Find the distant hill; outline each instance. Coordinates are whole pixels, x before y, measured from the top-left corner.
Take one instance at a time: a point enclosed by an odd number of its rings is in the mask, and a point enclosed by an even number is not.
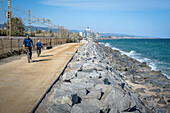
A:
[[[78,33],[81,31],[78,30],[68,30],[72,32]]]
[[[31,26],[31,31],[46,30],[44,31],[48,32],[48,27],[43,27]],[[50,30],[53,30],[51,31],[57,33],[58,31],[58,29],[51,28]],[[25,26],[25,31],[28,31],[28,26]]]
[[[122,37],[130,37],[145,38],[153,38],[148,36],[142,36],[134,35],[119,33],[101,33],[101,37],[105,37],[104,38],[109,36]],[[31,26],[31,31],[45,30],[47,32],[48,31],[48,27],[43,27]],[[53,31],[51,32],[57,33],[58,32],[58,28],[54,29],[54,28],[49,29]],[[69,32],[73,32],[78,33],[81,31],[79,30],[69,30]],[[6,26],[4,24],[0,24],[0,28],[2,28]],[[28,26],[25,26],[25,31],[28,31]],[[160,37],[155,37],[158,38]]]
[[[0,28],[2,28],[6,26],[4,24],[0,24]]]
[[[48,27],[43,27],[31,26],[31,31],[46,30],[44,31],[48,32]],[[53,31],[51,32],[57,33],[58,32],[58,28],[54,29],[54,28],[49,29]],[[69,30],[69,32],[72,32],[79,33],[79,30]],[[0,24],[0,28],[2,28],[6,26],[4,24]],[[25,31],[28,31],[28,26],[25,26]]]
[[[31,31],[46,30],[44,31],[48,32],[48,27],[43,27],[31,26]],[[51,32],[57,33],[58,32],[58,28],[51,28],[49,29],[53,31]],[[69,30],[69,32],[74,32],[79,33],[79,30]],[[25,31],[28,31],[28,26],[25,26]]]
[[[102,36],[110,36],[123,37],[141,37],[143,36],[131,35],[127,34],[115,33],[101,33]]]

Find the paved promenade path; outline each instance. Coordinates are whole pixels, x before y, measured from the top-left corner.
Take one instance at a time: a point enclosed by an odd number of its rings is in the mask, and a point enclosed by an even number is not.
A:
[[[33,56],[33,62],[29,64],[26,57],[22,57],[20,60],[16,60],[11,62],[0,65],[0,113],[26,113],[30,112],[40,98],[47,89],[53,82],[57,77],[71,57],[81,44],[75,43],[68,43],[70,44],[66,44],[58,46],[50,50],[46,50],[42,52],[41,57],[37,58],[35,53]]]

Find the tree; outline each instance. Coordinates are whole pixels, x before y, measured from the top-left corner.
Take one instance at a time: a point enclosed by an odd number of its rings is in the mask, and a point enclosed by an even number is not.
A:
[[[51,33],[53,33],[51,29],[50,32]]]
[[[22,36],[26,33],[25,32],[24,24],[21,18],[19,17],[12,17],[11,20],[11,35],[14,36]],[[8,28],[7,23],[4,23],[6,27],[7,28]]]
[[[6,36],[6,31],[3,27],[3,29],[0,29],[0,36]]]
[[[38,30],[37,33],[42,33],[42,31],[40,30]]]
[[[69,39],[70,39],[74,40],[74,42],[80,41],[81,37],[78,33],[73,33],[69,35]]]
[[[68,38],[69,36],[69,31],[62,26],[59,26],[58,29],[58,37],[61,38]]]

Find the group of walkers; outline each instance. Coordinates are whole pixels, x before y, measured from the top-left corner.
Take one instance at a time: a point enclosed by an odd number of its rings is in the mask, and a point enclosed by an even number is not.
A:
[[[27,34],[25,39],[23,41],[23,46],[25,50],[26,54],[28,58],[28,59],[29,64],[32,60],[32,52],[33,42],[31,38],[30,38],[28,34]],[[38,39],[38,42],[36,43],[37,53],[38,58],[41,53],[41,48],[43,48],[42,44]]]

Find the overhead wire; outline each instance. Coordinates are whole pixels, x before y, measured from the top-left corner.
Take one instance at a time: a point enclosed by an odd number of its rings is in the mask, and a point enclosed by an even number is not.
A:
[[[51,22],[47,23],[49,22],[44,22],[40,19],[41,20],[34,22],[36,23],[32,23],[33,25],[37,25],[35,24],[39,23],[44,26],[52,28],[58,28],[58,25],[54,24],[50,19],[49,21]],[[23,14],[27,16],[29,16],[28,12],[23,9],[20,8],[15,6],[11,6],[12,9]],[[5,7],[6,6],[7,8],[7,4],[6,3],[8,2],[0,2],[3,7]],[[29,21],[27,20],[29,19],[27,19],[22,16],[21,18],[24,20],[24,23]],[[30,15],[31,18],[34,19],[38,19],[34,16]],[[6,12],[8,10],[5,10],[1,8],[0,9],[1,9]],[[13,15],[13,17],[16,17],[14,16],[19,17],[15,15],[16,16]]]

